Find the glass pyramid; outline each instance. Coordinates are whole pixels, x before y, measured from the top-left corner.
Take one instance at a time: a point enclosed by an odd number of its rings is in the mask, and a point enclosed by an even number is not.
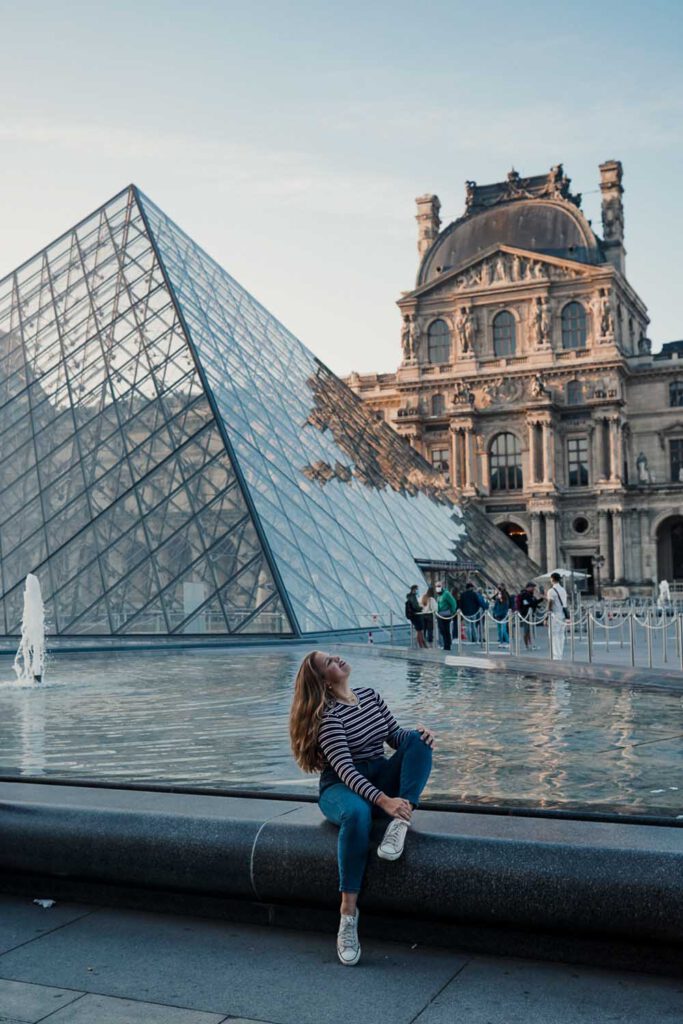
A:
[[[476,510],[454,506],[430,466],[388,427],[376,421],[352,392],[133,185],[0,282],[0,633],[19,633],[24,575],[38,574],[53,632],[60,634],[267,634],[271,636],[365,628],[394,616],[402,622],[405,590],[421,577],[414,560],[445,561],[492,561],[498,573],[514,564],[526,579],[531,563]]]

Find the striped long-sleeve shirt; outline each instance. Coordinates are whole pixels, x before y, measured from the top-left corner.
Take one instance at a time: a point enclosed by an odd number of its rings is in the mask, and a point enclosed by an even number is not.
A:
[[[382,792],[355,768],[354,762],[368,760],[384,756],[384,742],[395,749],[410,732],[400,728],[380,695],[374,689],[365,687],[352,690],[358,699],[358,704],[351,705],[335,702],[324,713],[318,736],[318,741],[325,760],[325,767],[330,766],[342,782],[363,798],[375,804]]]

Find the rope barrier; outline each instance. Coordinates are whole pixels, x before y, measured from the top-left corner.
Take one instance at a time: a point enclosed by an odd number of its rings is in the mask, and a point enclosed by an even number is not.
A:
[[[662,637],[661,654],[665,665],[671,660],[669,629],[674,633],[674,658],[683,672],[683,613],[669,615],[656,608],[648,609],[644,618],[640,617],[635,609],[611,609],[593,607],[572,609],[571,618],[565,621],[545,608],[522,613],[511,608],[503,617],[496,616],[490,608],[481,609],[469,616],[459,609],[453,614],[445,614],[438,611],[420,613],[424,618],[432,617],[432,629],[425,625],[421,632],[427,632],[427,644],[436,648],[439,644],[439,634],[443,638],[443,629],[436,630],[437,623],[447,622],[447,635],[461,653],[463,643],[478,645],[488,653],[492,640],[490,636],[490,625],[496,626],[499,647],[506,647],[510,653],[521,654],[520,634],[524,634],[524,649],[536,649],[537,630],[545,628],[549,653],[553,659],[553,629],[561,622],[565,627],[569,640],[571,662],[575,660],[576,645],[587,645],[588,662],[593,663],[596,643],[595,630],[604,630],[604,640],[599,641],[608,656],[612,645],[617,644],[622,649],[626,647],[631,665],[636,666],[636,626],[646,630],[647,664],[653,668],[653,637],[658,631]],[[413,627],[411,633],[411,645],[415,638]],[[616,629],[618,637],[610,641]],[[451,633],[450,623],[456,623]]]

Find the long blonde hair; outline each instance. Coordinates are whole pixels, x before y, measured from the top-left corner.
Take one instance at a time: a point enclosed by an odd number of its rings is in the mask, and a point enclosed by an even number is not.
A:
[[[290,711],[289,726],[291,747],[297,764],[306,772],[314,772],[323,768],[323,757],[318,745],[318,734],[324,711],[330,702],[325,679],[316,667],[314,661],[317,651],[312,651],[303,660],[297,673],[294,686],[294,695]]]

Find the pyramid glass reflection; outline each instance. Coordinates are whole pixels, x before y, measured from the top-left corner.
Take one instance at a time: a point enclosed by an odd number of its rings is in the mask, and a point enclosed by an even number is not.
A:
[[[0,632],[19,633],[23,579],[29,570],[39,575],[53,632],[61,634],[293,634],[361,628],[402,615],[405,587],[420,578],[414,560],[486,563],[499,574],[504,565],[528,576],[529,562],[479,512],[455,508],[432,469],[386,425],[377,423],[354,394],[135,187],[129,188],[0,282]]]

